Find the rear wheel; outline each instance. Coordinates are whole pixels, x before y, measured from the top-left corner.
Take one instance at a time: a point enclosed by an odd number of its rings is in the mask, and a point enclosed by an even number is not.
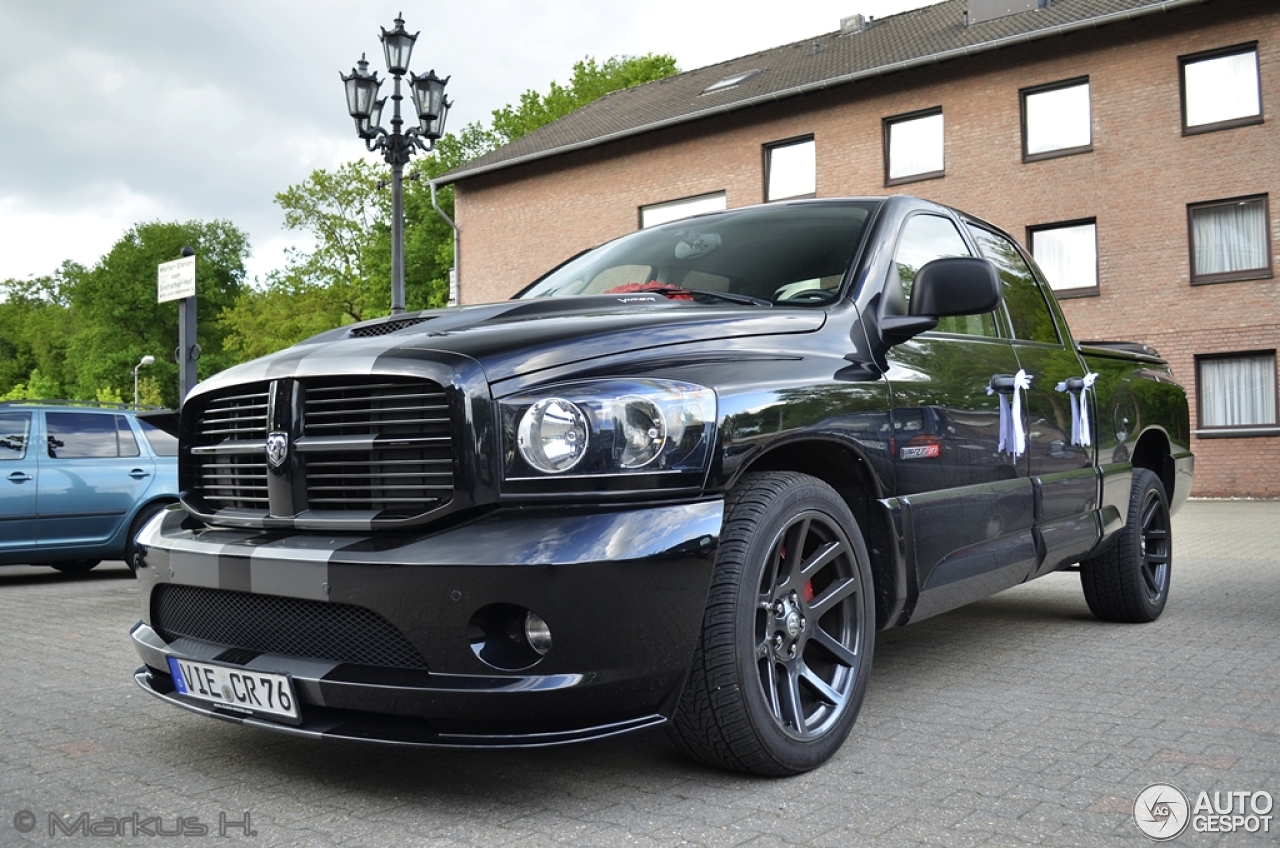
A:
[[[672,738],[689,755],[711,765],[772,776],[795,774],[820,766],[837,751],[852,728],[863,701],[870,672],[874,638],[875,612],[868,556],[854,517],[837,493],[819,479],[788,471],[747,475],[726,500],[726,515],[702,630],[689,679],[670,726]]]
[[[1162,482],[1148,469],[1134,469],[1126,524],[1107,549],[1093,559],[1082,561],[1080,572],[1083,591],[1090,610],[1100,619],[1107,621],[1141,623],[1153,621],[1160,616],[1168,599],[1172,555],[1170,510]]]
[[[82,559],[50,563],[52,567],[64,573],[73,574],[85,573],[97,566],[101,560],[93,559]]]

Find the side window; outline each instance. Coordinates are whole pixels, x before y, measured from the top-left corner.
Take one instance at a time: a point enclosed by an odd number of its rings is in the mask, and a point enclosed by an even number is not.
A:
[[[1002,293],[1013,328],[1016,339],[1056,344],[1060,341],[1049,306],[1042,291],[1031,270],[1014,243],[1005,237],[978,227],[970,226],[970,230],[985,257],[994,263],[998,270],[1002,285]]]
[[[29,442],[31,426],[31,412],[0,412],[0,462],[7,460],[20,460],[25,458],[27,446]]]
[[[46,419],[48,454],[51,458],[66,459],[80,458],[135,457],[139,455],[139,449],[125,416],[82,412],[47,412]]]
[[[956,226],[948,218],[929,214],[918,214],[909,219],[903,229],[886,282],[886,292],[890,294],[896,286],[901,288],[904,315],[909,304],[912,285],[921,267],[934,259],[950,257],[963,257],[972,255]],[[937,327],[938,332],[994,337],[999,335],[994,312],[981,315],[949,316],[941,318]]]

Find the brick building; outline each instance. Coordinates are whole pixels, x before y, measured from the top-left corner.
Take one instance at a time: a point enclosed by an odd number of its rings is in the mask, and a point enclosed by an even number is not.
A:
[[[1280,134],[1272,110],[1280,99],[1280,4],[1274,0],[952,0],[880,20],[846,19],[838,31],[615,93],[452,172],[461,237],[462,302],[501,300],[570,254],[644,225],[697,211],[796,197],[911,193],[987,218],[1025,241],[1061,299],[1077,339],[1129,339],[1148,343],[1168,359],[1191,396],[1197,495],[1280,497],[1280,431],[1276,395],[1280,316],[1272,261],[1280,234]]]

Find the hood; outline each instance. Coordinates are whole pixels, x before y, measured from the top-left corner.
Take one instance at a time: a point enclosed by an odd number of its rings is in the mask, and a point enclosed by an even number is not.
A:
[[[390,358],[421,359],[436,351],[475,360],[491,382],[627,351],[640,351],[676,345],[759,336],[816,332],[827,318],[821,309],[714,305],[675,301],[652,292],[512,301],[409,313],[337,328],[271,355],[224,371],[199,385],[198,391],[289,374],[373,372],[375,361]]]

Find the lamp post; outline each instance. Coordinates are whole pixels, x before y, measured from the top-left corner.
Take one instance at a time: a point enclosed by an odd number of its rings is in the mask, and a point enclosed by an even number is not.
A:
[[[419,33],[409,34],[404,28],[404,20],[398,14],[392,32],[382,28],[381,36],[388,72],[393,75],[394,85],[392,96],[393,109],[390,132],[379,124],[386,98],[376,99],[381,82],[374,73],[368,73],[368,63],[363,55],[350,75],[340,75],[344,83],[349,113],[354,120],[358,137],[364,140],[370,153],[380,151],[392,170],[392,285],[391,314],[404,313],[404,255],[403,168],[416,150],[429,151],[443,134],[448,110],[452,104],[445,98],[444,90],[449,78],[439,79],[433,70],[422,76],[409,72],[408,67],[413,45]],[[408,73],[410,93],[418,116],[418,125],[402,130],[401,103],[401,80]]]
[[[139,368],[152,365],[155,361],[154,355],[143,355],[139,363],[133,367],[133,407],[136,411],[139,407]]]

